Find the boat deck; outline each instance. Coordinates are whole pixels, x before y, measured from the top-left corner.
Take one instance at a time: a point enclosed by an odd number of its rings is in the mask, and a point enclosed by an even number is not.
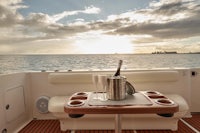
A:
[[[61,131],[59,125],[59,121],[57,120],[32,120],[29,124],[24,127],[19,133],[114,133],[114,130],[83,130],[69,131],[71,130],[65,131]],[[199,133],[200,131],[200,114],[194,114],[193,113],[192,118],[186,118],[179,120],[178,125],[178,129],[177,131],[165,130],[123,130],[123,132],[121,133]]]

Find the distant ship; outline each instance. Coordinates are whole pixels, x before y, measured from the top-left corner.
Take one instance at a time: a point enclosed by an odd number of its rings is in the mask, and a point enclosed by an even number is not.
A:
[[[176,51],[166,52],[168,51],[161,52],[163,51],[155,51],[157,52],[152,52],[152,54],[177,54],[177,52]]]

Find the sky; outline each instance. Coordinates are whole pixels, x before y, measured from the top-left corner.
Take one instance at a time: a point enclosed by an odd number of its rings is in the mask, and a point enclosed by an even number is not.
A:
[[[200,0],[0,0],[0,54],[113,54],[117,53],[122,54],[127,54],[150,53],[158,51],[176,51],[179,53],[200,52]]]

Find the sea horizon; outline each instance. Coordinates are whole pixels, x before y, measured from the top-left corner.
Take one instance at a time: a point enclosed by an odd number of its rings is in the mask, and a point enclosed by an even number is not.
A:
[[[96,53],[98,54],[90,53],[84,53],[76,54],[78,53],[72,54],[62,54],[64,53],[60,54],[58,53],[54,54],[50,53],[51,54],[43,53],[45,54],[40,53],[34,54],[30,53],[28,54],[24,53],[12,54],[11,53],[7,54],[0,54],[0,56],[3,55],[145,55],[160,54],[200,54],[200,52],[192,52],[178,53],[179,52],[175,53],[163,53],[165,52],[161,53],[163,52],[159,53],[155,53],[154,52],[150,53]],[[168,52],[167,50],[166,52]]]
[[[44,54],[40,55],[37,54],[33,55],[0,55],[0,63],[1,61],[0,69],[0,73],[24,72],[31,71],[52,71],[59,70],[57,71],[80,70],[116,70],[119,60],[123,60],[122,70],[136,69],[140,69],[175,68],[200,68],[200,54],[50,54],[48,55]]]

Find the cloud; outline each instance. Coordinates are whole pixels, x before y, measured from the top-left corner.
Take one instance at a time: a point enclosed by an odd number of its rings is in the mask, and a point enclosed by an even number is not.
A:
[[[0,4],[0,27],[7,27],[15,25],[22,19],[22,16],[18,13],[14,11],[7,7]]]
[[[58,38],[56,39],[62,38],[66,38],[67,36],[74,35],[74,34],[84,32],[88,30],[87,26],[83,25],[65,25],[57,23],[53,23],[55,22],[51,21],[51,17],[49,15],[41,13],[36,13],[38,14],[33,13],[35,14],[30,14],[28,19],[24,20],[22,23],[23,26],[25,26],[24,29],[25,27],[24,33],[27,34],[31,35],[32,36],[36,38],[34,39],[49,39]]]
[[[188,1],[189,2],[176,1],[172,1],[169,3],[163,3],[156,6],[157,5],[151,5],[152,8],[154,8],[151,13],[154,14],[169,16],[180,13],[181,11],[181,13],[186,11],[190,10],[187,4],[191,3]]]
[[[22,22],[21,24],[27,27],[25,32],[30,34],[33,33],[41,33],[38,35],[42,35],[44,36],[39,39],[57,38],[61,38],[66,37],[70,35],[73,35],[77,33],[85,32],[89,30],[89,28],[86,24],[82,23],[77,24],[77,23],[65,25],[56,22],[66,17],[79,14],[79,13],[94,14],[99,13],[100,11],[100,9],[96,7],[93,6],[87,7],[83,10],[69,11],[65,11],[61,13],[50,16],[50,15],[42,13],[33,13],[29,14],[28,18],[23,21]]]
[[[85,7],[85,9],[83,10],[69,11],[65,11],[61,13],[53,15],[52,18],[53,21],[56,22],[64,18],[65,17],[66,17],[79,14],[79,13],[92,14],[96,14],[100,13],[101,10],[99,10],[101,9],[93,6],[88,6],[90,7]]]
[[[198,19],[196,15],[196,17],[193,17],[182,20],[169,22],[167,23],[149,23],[133,24],[126,27],[118,28],[115,32],[116,34],[131,35],[143,34],[150,35],[154,37],[165,39],[170,38],[168,39],[177,38],[182,38],[195,36],[199,36],[200,34],[200,27],[197,25],[200,25],[200,20],[198,15]]]
[[[83,11],[79,11],[87,14],[97,14],[101,12],[101,9],[93,6],[88,6],[90,7],[85,7],[85,10]]]
[[[122,26],[126,20],[127,22],[128,20],[129,19],[125,20],[127,19],[117,19],[113,21],[100,21],[92,22],[87,25],[89,25],[91,30],[103,30],[107,32],[107,31],[117,29],[117,28]]]
[[[56,38],[54,39],[65,38],[74,34],[83,32],[88,31],[88,27],[86,24],[82,23],[77,24],[77,23],[66,25],[56,22],[66,17],[76,15],[80,13],[89,14],[96,14],[100,12],[100,9],[96,7],[92,6],[87,7],[83,10],[69,11],[65,11],[61,13],[50,16],[50,15],[42,13],[30,13],[27,18],[22,17],[19,13],[14,11],[7,7],[10,4],[19,4],[17,3],[22,1],[18,1],[14,2],[13,0],[13,3],[5,2],[4,5],[0,5],[0,27],[5,28],[7,27],[8,29],[12,27],[14,29],[15,29],[17,34],[13,37],[9,37],[11,33],[13,31],[9,32],[6,33],[8,37],[2,38],[0,38],[0,43],[6,43],[6,39],[8,44],[9,43],[14,42],[16,43],[21,41],[24,42],[38,40],[46,40]],[[11,40],[15,40],[16,41],[11,41]],[[19,34],[21,34],[20,38]],[[1,30],[0,33],[2,32]]]
[[[4,7],[9,8],[9,10],[13,10],[11,11],[16,12],[17,9],[21,8],[25,8],[28,6],[21,5],[22,1],[23,0],[0,0],[0,5]]]
[[[65,11],[61,13],[56,14],[51,16],[47,14],[41,13],[30,13],[28,17],[25,21],[25,23],[29,23],[30,25],[32,22],[32,25],[37,24],[46,24],[44,25],[53,24],[60,24],[56,22],[66,17],[74,15],[77,15],[81,13],[90,14],[98,14],[100,11],[100,9],[96,7],[92,6],[88,6],[90,7],[85,7],[85,9],[83,10],[67,11]]]
[[[141,23],[134,23],[138,21],[136,20],[135,22],[129,23],[128,22],[126,26],[121,26],[112,32],[111,31],[112,34],[129,35],[149,35],[156,38],[165,39],[182,38],[195,36],[199,36],[200,34],[200,6],[193,1],[182,2],[178,1],[179,2],[165,4],[165,5],[160,4],[158,7],[158,4],[155,8],[151,7],[150,8],[145,10],[145,9],[133,12],[131,13],[133,14],[137,14],[137,13],[145,15],[150,16],[147,20]],[[174,15],[174,19],[172,19],[173,17]]]
[[[139,44],[148,44],[152,43],[163,42],[167,40],[180,39],[190,38],[196,36],[200,36],[200,4],[195,0],[162,0],[158,2],[153,2],[149,4],[149,7],[142,9],[132,11],[128,11],[120,14],[111,14],[104,20],[97,20],[90,22],[85,22],[85,19],[80,17],[83,15],[97,14],[101,13],[101,9],[92,5],[81,10],[68,11],[64,11],[60,13],[52,15],[47,14],[43,13],[30,13],[27,17],[23,17],[18,11],[18,9],[23,8],[28,8],[23,4],[22,0],[0,0],[0,34],[4,34],[4,37],[0,37],[0,44],[8,44],[23,43],[37,41],[44,41],[70,38],[79,34],[87,32],[95,31],[101,34],[128,36],[133,38],[132,42]],[[59,21],[70,16],[76,16],[76,14],[80,21],[66,24]]]

